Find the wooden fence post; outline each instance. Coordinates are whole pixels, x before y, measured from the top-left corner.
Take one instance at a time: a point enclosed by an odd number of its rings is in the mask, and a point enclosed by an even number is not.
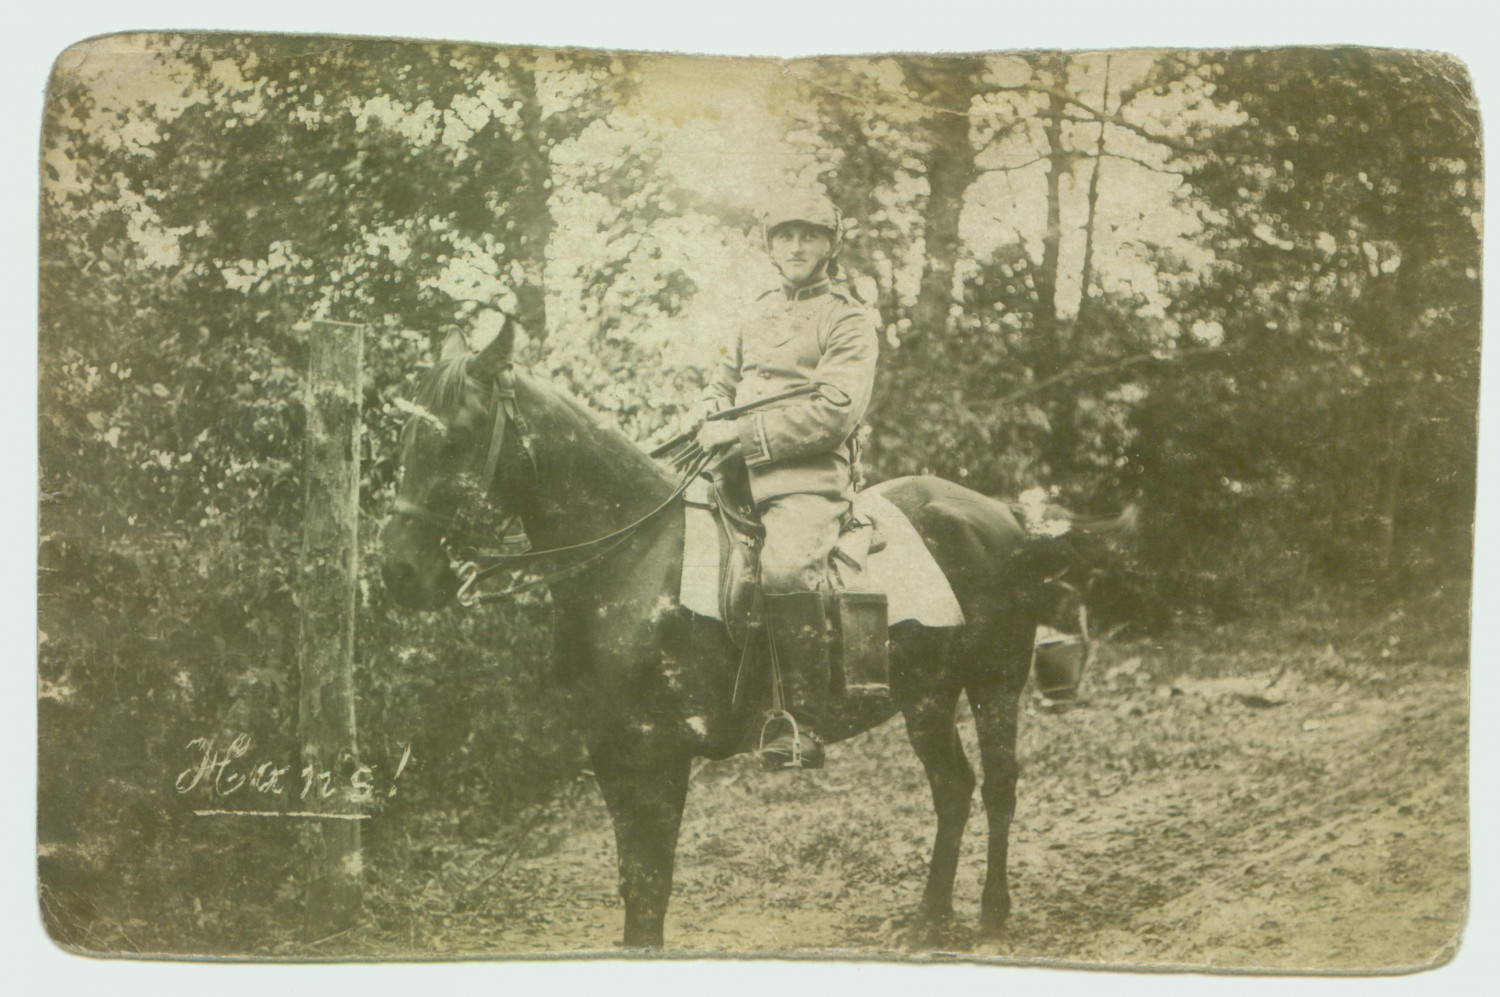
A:
[[[315,320],[309,339],[310,357],[304,396],[306,409],[305,498],[297,593],[300,615],[298,728],[302,767],[294,786],[299,810],[338,815],[305,820],[302,841],[307,865],[303,936],[312,941],[346,929],[354,923],[363,908],[359,808],[349,787],[359,764],[354,709],[353,666],[358,565],[358,527],[360,400],[363,326]]]

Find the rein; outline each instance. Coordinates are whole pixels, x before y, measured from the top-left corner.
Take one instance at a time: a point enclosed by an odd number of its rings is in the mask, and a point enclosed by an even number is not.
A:
[[[491,563],[483,567],[470,560],[454,567],[461,583],[455,599],[467,609],[482,602],[507,599],[550,583],[579,574],[605,559],[646,525],[668,509],[684,494],[691,483],[712,459],[712,454],[702,452],[686,463],[681,477],[669,496],[651,510],[633,522],[610,533],[583,542],[514,554],[495,555]],[[534,480],[539,476],[528,428],[516,402],[513,364],[507,363],[497,372],[491,395],[495,412],[482,480],[488,488],[493,481],[503,449],[507,424],[514,427],[518,443],[527,456]],[[480,582],[495,574],[545,559],[588,551],[596,552],[576,563],[491,593],[480,593],[474,590]],[[446,520],[407,500],[398,498],[393,507],[393,514],[414,518],[445,530],[451,526],[458,510]]]
[[[639,519],[609,534],[575,544],[508,555],[497,555],[492,563],[482,569],[473,561],[465,562],[456,569],[461,584],[456,597],[459,604],[468,608],[481,602],[503,600],[550,583],[574,576],[602,561],[631,538],[642,528],[677,502],[712,458],[712,454],[703,454],[685,468],[682,476],[669,496]],[[492,593],[480,593],[473,590],[480,581],[499,572],[516,568],[530,562],[593,549],[600,546],[604,548],[576,563]]]

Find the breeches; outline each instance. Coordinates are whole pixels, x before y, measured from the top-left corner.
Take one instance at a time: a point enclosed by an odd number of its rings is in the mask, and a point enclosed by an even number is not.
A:
[[[772,498],[759,506],[760,519],[767,533],[760,560],[761,583],[765,594],[782,594],[818,590],[826,584],[828,556],[839,538],[842,520],[851,507],[848,501],[815,494],[797,493]]]

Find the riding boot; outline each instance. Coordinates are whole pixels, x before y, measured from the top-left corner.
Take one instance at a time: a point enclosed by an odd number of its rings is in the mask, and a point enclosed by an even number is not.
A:
[[[782,717],[776,730],[777,736],[762,747],[762,759],[766,768],[776,770],[792,768],[814,769],[823,767],[824,755],[822,743],[815,732],[821,710],[825,707],[830,690],[828,621],[824,595],[820,592],[765,595],[764,600],[766,622],[781,680],[783,693],[794,723]]]

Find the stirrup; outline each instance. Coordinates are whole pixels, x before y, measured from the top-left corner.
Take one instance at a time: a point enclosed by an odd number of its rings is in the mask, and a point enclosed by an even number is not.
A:
[[[768,709],[762,728],[758,750],[764,768],[769,771],[777,771],[797,769],[819,769],[823,767],[824,755],[821,744],[813,732],[808,731],[806,737],[809,748],[803,751],[803,731],[789,711]],[[784,720],[789,726],[789,732],[777,737],[767,744],[767,732],[776,722]]]

